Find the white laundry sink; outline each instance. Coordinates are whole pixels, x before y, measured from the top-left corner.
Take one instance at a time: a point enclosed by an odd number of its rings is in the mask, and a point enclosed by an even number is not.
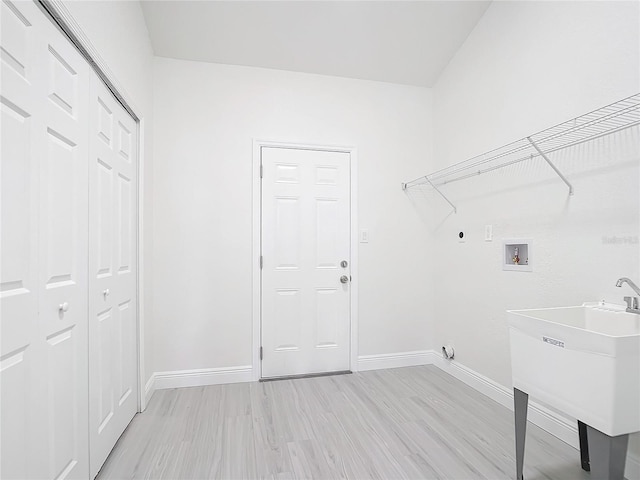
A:
[[[581,306],[508,311],[511,348],[513,386],[537,399],[550,405],[612,437],[624,434],[640,431],[640,315],[625,312],[625,306],[601,303],[586,303]]]

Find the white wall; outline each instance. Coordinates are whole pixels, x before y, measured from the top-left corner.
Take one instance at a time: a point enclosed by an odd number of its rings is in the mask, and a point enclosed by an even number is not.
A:
[[[467,182],[448,192],[459,201],[459,214],[450,216],[445,203],[430,193],[417,190],[405,197],[398,183],[482,152],[639,91],[638,3],[588,2],[494,2],[442,76],[434,92],[425,89],[293,73],[157,59],[152,69],[152,54],[138,2],[65,2],[129,93],[145,120],[145,293],[147,372],[249,365],[251,361],[251,147],[253,138],[358,146],[360,227],[370,229],[371,242],[360,247],[360,355],[421,350],[453,342],[458,361],[504,385],[511,385],[505,309],[572,304],[603,298],[617,301],[630,292],[612,287],[621,274],[640,280],[638,243],[604,244],[603,236],[638,237],[638,130],[630,131],[555,156],[575,184],[577,194],[569,199],[559,180],[538,164]],[[533,274],[502,272],[498,264],[501,237],[532,237],[537,257]],[[494,241],[486,244],[482,238],[485,223],[494,225]],[[468,242],[459,244],[455,235],[460,228],[467,232]],[[149,159],[154,148],[157,153],[152,173]],[[640,451],[636,438],[632,450]]]
[[[145,262],[143,271],[144,285],[140,305],[146,319],[143,346],[150,345],[153,332],[151,294],[153,283],[153,273],[150,253],[153,248],[153,238],[151,228],[153,209],[152,195],[153,121],[153,89],[152,74],[153,52],[139,1],[64,1],[65,6],[113,73],[125,91],[127,100],[131,105],[142,122],[142,174],[144,202],[142,223],[146,226],[142,247]],[[145,354],[144,377],[148,379],[155,370],[152,349],[146,347]]]
[[[252,139],[321,144],[356,146],[358,150],[359,226],[370,230],[370,242],[359,249],[359,354],[364,355],[424,350],[429,338],[429,322],[432,300],[429,273],[431,269],[429,233],[409,205],[399,183],[419,173],[431,155],[431,91],[421,88],[245,67],[236,67],[157,58],[155,63],[154,256],[155,280],[154,293],[156,366],[158,371],[229,367],[251,365],[252,314],[252,238]]]
[[[575,184],[575,195],[569,199],[567,189],[541,160],[444,188],[458,203],[458,214],[446,218],[436,231],[436,317],[434,347],[451,342],[456,348],[456,360],[505,386],[511,385],[509,348],[506,309],[572,305],[604,299],[622,304],[622,297],[633,293],[629,288],[614,288],[615,280],[624,275],[640,282],[639,233],[640,199],[639,195],[640,135],[637,128],[550,156]],[[433,168],[451,164],[554,125],[640,91],[639,4],[635,2],[494,2],[442,75],[434,91],[435,152]],[[512,237],[533,238],[535,258],[532,273],[502,272],[500,261],[501,239]],[[446,203],[429,195],[431,216],[443,219],[447,211]],[[494,242],[484,242],[485,224],[493,224]],[[630,243],[606,244],[603,237],[632,238]],[[467,231],[467,243],[457,243],[458,229]],[[640,452],[640,442],[634,439],[633,451]]]

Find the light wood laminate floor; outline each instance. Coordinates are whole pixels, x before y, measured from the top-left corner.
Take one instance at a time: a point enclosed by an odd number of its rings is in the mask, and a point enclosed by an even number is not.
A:
[[[513,413],[433,366],[422,366],[327,377],[164,390],[155,393],[146,411],[136,416],[118,442],[99,474],[98,479],[221,479],[244,478],[387,479],[400,478],[425,479],[514,479],[515,474]],[[589,475],[581,470],[578,451],[529,423],[525,461],[525,478],[529,480],[546,479],[559,480],[590,479]]]

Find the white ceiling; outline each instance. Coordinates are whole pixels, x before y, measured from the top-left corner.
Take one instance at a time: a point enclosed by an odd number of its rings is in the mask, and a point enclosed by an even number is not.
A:
[[[149,0],[141,2],[155,54],[164,57],[227,64],[251,66],[432,87],[442,71],[475,26],[489,5],[490,1],[204,1],[178,0],[166,1]]]

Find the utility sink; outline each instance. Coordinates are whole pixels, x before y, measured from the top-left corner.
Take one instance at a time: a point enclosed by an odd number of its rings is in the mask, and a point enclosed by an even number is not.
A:
[[[640,315],[626,312],[624,306],[601,302],[597,303],[586,303],[580,306],[508,311],[511,350],[513,383],[514,387],[549,405],[558,409],[611,437],[640,431]]]

